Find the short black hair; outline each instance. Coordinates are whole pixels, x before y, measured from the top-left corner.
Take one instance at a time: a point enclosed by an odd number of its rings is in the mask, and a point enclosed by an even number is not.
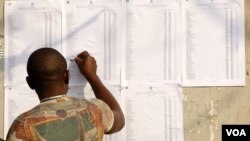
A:
[[[27,64],[27,72],[29,76],[30,77],[34,80],[41,81],[54,81],[58,79],[64,74],[67,69],[67,64],[65,58],[56,50],[52,48],[40,48],[32,53],[29,58]]]

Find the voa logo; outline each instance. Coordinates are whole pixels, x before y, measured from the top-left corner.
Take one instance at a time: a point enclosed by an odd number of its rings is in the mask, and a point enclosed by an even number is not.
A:
[[[226,129],[227,135],[229,136],[233,135],[231,136],[246,136],[246,133],[244,129],[238,130],[240,129]]]

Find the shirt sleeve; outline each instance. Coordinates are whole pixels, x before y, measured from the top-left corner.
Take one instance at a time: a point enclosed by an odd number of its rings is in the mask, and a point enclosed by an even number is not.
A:
[[[16,120],[15,120],[11,126],[8,132],[7,136],[6,141],[26,141],[28,140],[24,129],[24,123],[20,121]]]
[[[98,109],[100,109],[102,113],[102,120],[105,131],[106,132],[110,131],[113,125],[114,121],[114,116],[112,111],[108,105],[103,101],[98,99],[91,99],[91,101],[95,103],[97,105]]]

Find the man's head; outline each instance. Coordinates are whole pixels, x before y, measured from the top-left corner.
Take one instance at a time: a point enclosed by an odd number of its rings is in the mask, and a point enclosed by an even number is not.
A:
[[[55,49],[49,48],[40,48],[32,53],[29,58],[28,60],[27,67],[27,71],[28,75],[26,79],[31,89],[35,89],[38,93],[47,89],[48,90],[54,89],[54,88],[62,86],[67,85],[69,80],[68,76],[67,65],[65,58],[57,51]]]

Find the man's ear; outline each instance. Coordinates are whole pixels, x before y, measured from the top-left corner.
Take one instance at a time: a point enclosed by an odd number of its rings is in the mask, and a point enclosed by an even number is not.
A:
[[[68,84],[69,82],[69,70],[66,70],[64,74],[64,80],[65,84]]]
[[[26,80],[29,86],[32,90],[35,89],[34,84],[32,80],[28,75],[26,78]]]

